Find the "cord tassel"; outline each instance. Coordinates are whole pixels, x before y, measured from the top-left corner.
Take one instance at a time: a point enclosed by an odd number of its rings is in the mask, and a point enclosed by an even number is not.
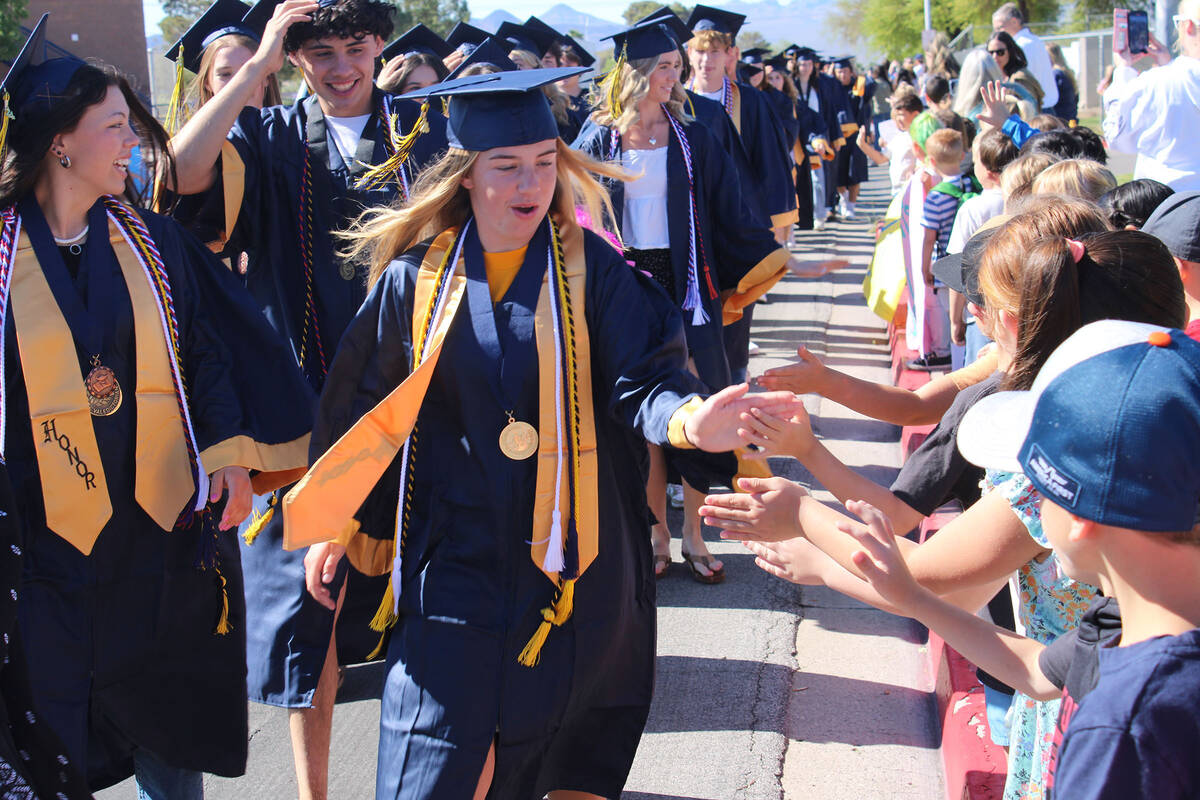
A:
[[[385,161],[367,170],[356,182],[356,188],[375,188],[385,182],[388,175],[398,174],[407,160],[417,140],[421,134],[428,130],[427,117],[430,101],[424,100],[421,106],[419,116],[411,131],[402,137],[398,133],[398,117],[393,114],[387,117],[388,136],[394,148],[393,152]]]
[[[277,496],[274,492],[269,496],[267,509],[260,514],[256,509],[253,513],[251,524],[247,528],[243,535],[243,541],[247,546],[251,546],[259,535],[269,522],[273,516],[277,502]]]
[[[231,632],[232,627],[229,621],[229,599],[228,595],[227,582],[218,567],[216,573],[220,583],[221,597],[221,610],[215,630],[215,634],[224,636]]]
[[[547,639],[552,627],[559,627],[569,619],[573,611],[573,598],[575,579],[564,581],[558,598],[552,606],[542,609],[543,620],[527,644],[518,657],[519,663],[527,667],[535,667],[539,663],[541,651]]]
[[[3,163],[6,153],[7,134],[8,132],[10,121],[14,116],[10,106],[10,96],[8,91],[4,90],[2,98],[3,108],[2,112],[3,116],[2,122],[0,122],[0,164]]]
[[[552,512],[552,522],[549,542],[543,563],[543,571],[553,573],[560,572],[564,567],[563,548],[563,539],[562,514],[560,510],[556,509]]]

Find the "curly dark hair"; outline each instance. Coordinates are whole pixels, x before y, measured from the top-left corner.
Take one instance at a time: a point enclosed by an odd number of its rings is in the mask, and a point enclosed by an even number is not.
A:
[[[384,0],[340,0],[332,5],[320,8],[313,13],[311,21],[294,24],[287,31],[284,42],[285,53],[295,53],[308,41],[327,37],[343,39],[355,39],[374,35],[385,41],[390,38],[394,30],[395,5]]]

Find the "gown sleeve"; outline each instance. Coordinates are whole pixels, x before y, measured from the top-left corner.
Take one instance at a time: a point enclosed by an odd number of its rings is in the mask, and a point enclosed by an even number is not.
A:
[[[767,97],[758,90],[744,86],[740,88],[743,114],[742,136],[754,168],[755,174],[762,187],[768,217],[772,228],[790,224],[797,219],[795,186],[791,174],[790,149],[786,142],[783,124],[773,109]]]
[[[270,491],[298,477],[306,466],[315,397],[299,371],[292,349],[274,330],[234,275],[195,238],[172,220],[142,212],[169,272],[173,301],[179,316],[183,367],[193,425],[203,465],[210,472],[231,465],[245,466],[253,471],[256,492]]]

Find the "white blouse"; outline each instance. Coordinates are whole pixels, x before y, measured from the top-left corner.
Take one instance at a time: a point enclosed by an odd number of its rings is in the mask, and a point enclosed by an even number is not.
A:
[[[667,212],[667,147],[648,150],[627,149],[623,151],[623,166],[638,177],[634,180],[624,184],[624,206],[622,236],[626,247],[636,249],[662,249],[670,246]]]

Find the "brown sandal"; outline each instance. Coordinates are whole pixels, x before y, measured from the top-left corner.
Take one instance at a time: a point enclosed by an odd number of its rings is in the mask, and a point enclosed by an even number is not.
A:
[[[653,559],[654,565],[653,567],[656,580],[665,576],[669,572],[673,562],[670,555],[654,554]]]
[[[712,555],[695,556],[685,551],[682,554],[684,562],[694,580],[700,583],[710,585],[722,583],[726,577],[723,565],[720,569],[714,569],[712,565],[716,559]],[[707,575],[700,571],[697,565],[701,565],[711,573]]]

